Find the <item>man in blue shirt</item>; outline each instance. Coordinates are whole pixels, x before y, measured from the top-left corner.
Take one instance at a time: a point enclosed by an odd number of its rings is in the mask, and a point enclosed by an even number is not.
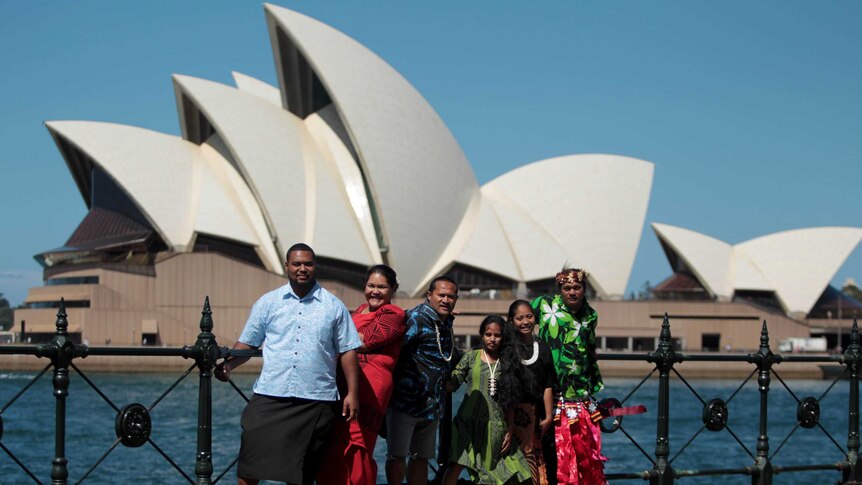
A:
[[[255,303],[244,329],[233,349],[249,350],[263,346],[263,367],[254,387],[254,395],[243,412],[241,422],[243,430],[237,474],[239,485],[255,485],[260,480],[272,480],[295,484],[311,484],[330,438],[331,424],[337,412],[338,393],[336,385],[336,367],[340,360],[348,388],[341,411],[343,418],[351,420],[356,418],[359,410],[358,393],[358,360],[354,349],[362,345],[347,308],[340,300],[317,284],[315,280],[315,255],[310,247],[301,243],[293,246],[287,251],[285,267],[288,275],[288,284],[264,295]],[[215,367],[215,376],[222,381],[228,380],[230,371],[247,361],[249,357],[230,357]]]
[[[386,466],[387,481],[390,485],[401,484],[406,474],[408,485],[424,485],[427,481],[428,460],[434,457],[436,450],[436,431],[444,410],[444,381],[449,378],[450,367],[458,361],[453,339],[453,311],[458,299],[458,284],[449,277],[441,276],[431,281],[426,301],[407,312],[405,341],[393,376],[394,388],[389,411],[386,416],[388,452]],[[405,461],[410,456],[409,464]]]

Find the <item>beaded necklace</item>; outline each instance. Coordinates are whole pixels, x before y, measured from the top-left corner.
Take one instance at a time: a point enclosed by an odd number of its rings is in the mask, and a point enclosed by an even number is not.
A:
[[[439,329],[436,321],[434,321],[434,327],[436,339],[437,347],[438,345],[438,350],[441,356],[445,362],[450,362],[452,358],[454,351],[454,341],[452,347],[448,356],[444,354],[442,349],[441,340]]]
[[[485,355],[488,360],[484,360],[489,369],[489,373],[490,375],[488,383],[489,388],[488,390],[489,396],[494,397],[497,391],[497,380],[495,376],[496,370],[499,363],[499,358],[494,362],[493,368],[489,362],[490,358],[483,350],[483,354]]]
[[[526,366],[532,365],[537,361],[539,354],[539,346],[538,341],[534,340],[532,348],[532,354],[530,358],[526,360],[521,360],[522,364]]]

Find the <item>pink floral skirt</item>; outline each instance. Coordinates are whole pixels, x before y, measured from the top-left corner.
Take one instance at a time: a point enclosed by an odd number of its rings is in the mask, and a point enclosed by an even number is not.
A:
[[[586,405],[579,402],[566,402],[558,416],[559,420],[555,422],[555,438],[558,460],[557,475],[558,483],[576,485],[601,485],[607,483],[604,473],[604,463],[608,459],[601,454],[601,431],[599,425],[592,418]]]

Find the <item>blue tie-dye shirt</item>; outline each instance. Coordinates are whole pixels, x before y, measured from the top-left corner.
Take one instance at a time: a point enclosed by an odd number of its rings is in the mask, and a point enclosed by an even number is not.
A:
[[[263,368],[254,386],[254,393],[277,397],[294,397],[314,400],[333,401],[338,399],[335,377],[337,360],[340,354],[358,348],[361,342],[348,310],[339,299],[315,283],[311,291],[300,299],[288,284],[262,296],[254,305],[239,341],[254,347],[263,346]]]
[[[432,420],[440,418],[443,413],[444,384],[453,365],[458,362],[458,352],[454,350],[453,336],[453,319],[451,315],[444,321],[440,320],[439,316],[427,301],[407,312],[405,341],[393,376],[394,388],[390,406],[394,409],[415,417]],[[440,347],[438,348],[436,325],[440,335]],[[443,357],[452,357],[448,363]]]

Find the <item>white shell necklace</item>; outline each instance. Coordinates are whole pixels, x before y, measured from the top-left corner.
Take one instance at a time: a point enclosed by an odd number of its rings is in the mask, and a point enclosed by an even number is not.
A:
[[[537,361],[539,354],[539,346],[538,341],[534,340],[532,348],[532,354],[530,358],[526,360],[521,360],[522,364],[526,366],[532,365]]]
[[[490,357],[483,351],[483,353],[486,357],[485,363],[486,363],[489,369],[489,373],[490,375],[488,383],[489,388],[488,391],[489,396],[494,397],[497,391],[497,380],[495,376],[496,370],[499,363],[499,359],[495,360],[493,367],[489,361]]]
[[[434,326],[436,338],[436,342],[438,347],[439,352],[441,356],[445,362],[450,362],[452,358],[454,351],[454,341],[452,347],[448,356],[444,354],[442,349],[441,340],[439,329],[436,321],[434,321]]]

